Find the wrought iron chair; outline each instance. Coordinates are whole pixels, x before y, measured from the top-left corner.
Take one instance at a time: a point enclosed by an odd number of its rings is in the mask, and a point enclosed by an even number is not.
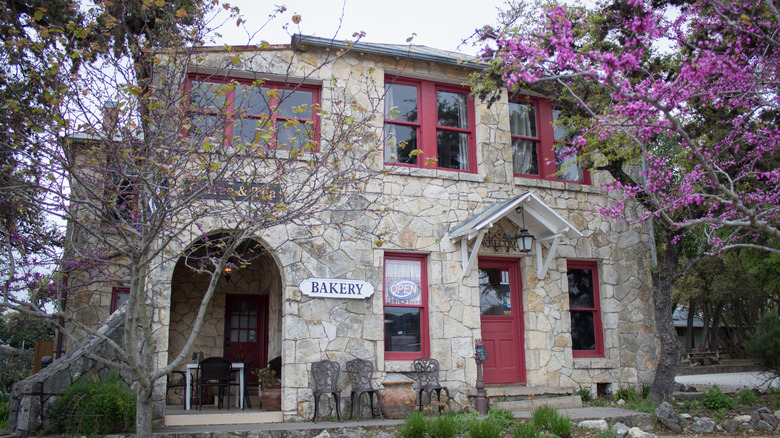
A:
[[[227,360],[221,357],[209,357],[200,362],[197,370],[196,379],[198,391],[199,405],[199,410],[202,410],[203,398],[203,387],[216,387],[219,389],[218,398],[218,408],[221,408],[223,396],[226,391],[227,395],[227,408],[230,409],[230,375],[231,363]]]
[[[419,385],[419,410],[422,411],[423,407],[423,393],[428,394],[429,403],[433,403],[432,394],[436,392],[439,404],[439,412],[442,412],[446,404],[450,399],[450,395],[448,389],[440,384],[438,379],[439,369],[439,364],[437,360],[427,357],[423,357],[413,361],[413,370],[415,374],[415,378]],[[444,406],[441,402],[441,391],[444,390],[447,396]]]
[[[186,387],[186,376],[184,371],[173,371],[167,375],[166,384],[166,400],[169,392],[172,389],[182,388],[183,391]]]
[[[357,418],[359,421],[362,410],[361,401],[364,394],[368,394],[371,409],[372,419],[374,416],[374,395],[376,395],[377,403],[377,409],[379,412],[379,417],[384,418],[379,407],[380,403],[380,396],[379,389],[374,388],[372,379],[373,369],[374,368],[372,362],[362,359],[354,359],[346,362],[346,371],[351,382],[352,387],[350,397],[350,419],[354,418],[355,398],[357,398]]]
[[[313,422],[317,422],[320,395],[325,394],[332,394],[334,398],[337,416],[339,421],[343,421],[340,408],[341,400],[340,392],[337,387],[340,373],[340,366],[338,362],[323,360],[318,362],[313,363],[311,370],[315,386],[314,391],[314,397],[315,401]]]

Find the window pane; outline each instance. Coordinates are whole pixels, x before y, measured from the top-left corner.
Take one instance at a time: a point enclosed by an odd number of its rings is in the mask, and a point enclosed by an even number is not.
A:
[[[596,348],[595,334],[593,312],[589,311],[571,311],[571,320],[572,330],[571,334],[572,338],[572,346],[573,350],[595,350]]]
[[[552,113],[554,125],[554,140],[561,142],[571,142],[572,140],[571,136],[567,134],[565,127],[560,125],[556,123],[562,112],[561,110],[557,110],[553,109]]]
[[[531,137],[537,138],[536,117],[535,110],[535,105],[531,104],[522,104],[509,102],[510,118],[510,130],[512,135]]]
[[[582,170],[577,162],[577,151],[573,146],[563,145],[555,145],[556,165],[556,170],[558,173],[558,178],[561,179],[571,181],[583,181],[583,174]]]
[[[399,120],[416,123],[418,120],[417,87],[415,86],[396,84],[386,84],[385,88],[386,92],[385,99],[385,118],[389,120]]]
[[[513,138],[512,141],[513,165],[513,172],[518,174],[539,175],[538,156],[537,142],[529,140]]]
[[[190,95],[190,107],[196,109],[213,111],[223,107],[225,102],[225,95],[227,87],[223,90],[223,84],[213,83],[214,82],[192,81]]]
[[[421,335],[420,312],[420,308],[409,308],[385,307],[385,351],[421,351]]]
[[[268,142],[263,139],[267,139],[272,133],[267,132],[269,124],[268,119],[261,119],[247,118],[234,121],[233,136],[234,138],[247,143],[255,143],[260,145],[264,145]]]
[[[235,113],[245,115],[252,115],[269,114],[269,103],[266,94],[269,89],[265,88],[260,88],[252,86],[236,85],[235,90]]]
[[[199,138],[203,138],[216,136],[221,137],[224,133],[222,129],[224,125],[221,124],[218,116],[203,114],[191,114],[192,127],[190,129],[189,135]]]
[[[385,267],[385,304],[392,304],[417,305],[422,305],[421,286],[421,262],[418,260],[392,260],[386,260]]]
[[[466,94],[453,92],[437,91],[438,109],[438,124],[441,126],[452,127],[465,129],[469,129],[468,116],[468,99]]]
[[[240,317],[240,328],[244,329],[247,328],[248,328],[248,317],[244,315]]]
[[[277,136],[278,148],[288,150],[300,149],[306,145],[311,133],[311,125],[305,123],[301,123],[293,120],[281,120],[277,122]]]
[[[385,127],[385,161],[389,162],[409,164],[417,164],[417,156],[410,154],[417,149],[417,128],[411,127],[388,124]]]
[[[239,330],[235,329],[233,330],[231,330],[230,337],[230,341],[233,342],[238,342],[239,336]]]
[[[495,268],[479,268],[480,299],[481,315],[511,315],[511,298],[508,271]]]
[[[239,342],[247,342],[247,331],[245,330],[240,330],[239,338]]]
[[[568,269],[567,273],[569,289],[570,308],[594,308],[594,293],[591,270],[587,269]]]
[[[313,93],[309,91],[294,90],[282,90],[280,93],[278,109],[278,113],[279,117],[303,119],[311,119],[312,117],[311,109],[312,103]]]
[[[438,167],[451,169],[468,170],[469,166],[468,149],[468,134],[449,131],[438,131],[438,146]]]

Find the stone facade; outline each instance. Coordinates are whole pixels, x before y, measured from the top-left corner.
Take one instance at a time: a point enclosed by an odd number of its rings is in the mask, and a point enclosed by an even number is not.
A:
[[[379,173],[360,193],[347,194],[352,205],[370,204],[388,212],[378,223],[354,213],[329,212],[323,220],[333,225],[300,226],[292,223],[268,229],[253,238],[269,252],[221,286],[207,313],[207,325],[193,350],[221,356],[224,348],[225,294],[267,295],[269,299],[268,359],[281,354],[283,366],[283,409],[286,420],[311,419],[313,405],[310,363],[326,358],[342,363],[357,357],[375,362],[380,381],[393,373],[410,372],[411,361],[386,360],[384,346],[383,265],[386,252],[426,254],[430,355],[440,361],[442,382],[458,402],[466,402],[466,391],[475,385],[474,341],[481,338],[479,280],[476,268],[464,277],[461,247],[446,235],[452,228],[496,203],[530,191],[583,234],[581,238],[561,242],[545,276],[537,279],[536,256],[480,248],[479,255],[504,257],[520,262],[524,337],[525,384],[532,386],[590,387],[594,394],[599,383],[623,386],[651,382],[657,358],[658,342],[655,335],[650,276],[650,242],[646,223],[610,220],[599,215],[597,205],[609,203],[609,195],[599,189],[608,176],[595,171],[591,185],[514,176],[506,92],[496,104],[476,101],[476,173],[432,169],[385,166],[380,162],[372,164]],[[236,76],[258,73],[304,79],[321,86],[323,110],[330,111],[332,97],[344,92],[369,109],[381,96],[385,75],[404,76],[461,85],[473,70],[455,65],[354,51],[335,59],[329,51],[314,46],[301,51],[286,47],[237,51],[239,64],[215,49],[201,56],[194,71],[217,71],[229,65]],[[149,295],[155,310],[155,338],[161,364],[181,350],[204,287],[201,280],[178,264],[165,260],[149,275]],[[583,260],[597,263],[605,355],[597,358],[573,358],[566,261]],[[364,280],[379,292],[364,300],[314,298],[303,295],[297,286],[302,280],[313,277]],[[382,235],[382,242],[372,238],[358,239],[338,225],[345,222],[369,236]],[[209,226],[218,233],[221,217],[192,231],[190,242],[196,241]],[[517,226],[502,218],[494,227],[514,232]],[[373,118],[377,136],[383,136],[383,114]],[[323,133],[332,128],[326,115],[321,122]],[[186,248],[170,248],[173,254]],[[629,210],[627,220],[637,216]],[[102,300],[91,305],[106,306]]]

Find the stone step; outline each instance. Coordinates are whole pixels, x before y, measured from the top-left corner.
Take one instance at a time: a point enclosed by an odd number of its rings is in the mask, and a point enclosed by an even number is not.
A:
[[[567,396],[573,395],[577,389],[573,387],[551,386],[538,386],[516,385],[490,385],[484,389],[489,397],[544,397]],[[478,394],[475,388],[469,388],[466,394],[470,397],[474,397]]]
[[[580,396],[576,395],[569,395],[567,396],[543,397],[535,397],[526,399],[502,400],[493,398],[489,399],[489,406],[492,408],[502,408],[513,412],[524,411],[532,411],[537,408],[547,405],[557,409],[567,409],[582,408],[582,401]]]

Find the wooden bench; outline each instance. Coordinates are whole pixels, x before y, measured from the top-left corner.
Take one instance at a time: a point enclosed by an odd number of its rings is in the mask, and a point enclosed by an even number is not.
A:
[[[713,364],[718,364],[720,361],[720,357],[719,352],[715,351],[708,351],[704,352],[689,352],[691,353],[683,352],[682,354],[685,362],[689,362],[692,365],[696,363],[704,365],[705,360],[709,360]]]

